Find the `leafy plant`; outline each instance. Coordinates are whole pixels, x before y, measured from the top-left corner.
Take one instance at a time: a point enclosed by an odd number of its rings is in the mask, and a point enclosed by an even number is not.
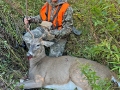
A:
[[[106,80],[102,80],[101,78],[97,76],[95,71],[89,68],[92,66],[86,64],[84,65],[80,65],[80,68],[81,72],[87,77],[84,79],[88,80],[89,85],[92,87],[92,90],[114,90],[110,88],[112,87],[111,86],[110,81]]]
[[[70,56],[71,55],[87,58],[97,61],[106,65],[107,65],[119,75],[120,75],[120,63],[119,65],[120,59],[120,42],[119,44],[120,36],[120,17],[119,12],[120,8],[119,1],[117,0],[96,0],[71,0],[73,1],[69,1],[72,5],[74,10],[74,14],[73,14],[75,22],[74,21],[74,25],[79,29],[82,30],[82,34],[79,38],[79,36],[72,35],[69,42],[68,43],[67,50]],[[76,47],[71,47],[74,45]],[[71,44],[72,46],[69,45]]]

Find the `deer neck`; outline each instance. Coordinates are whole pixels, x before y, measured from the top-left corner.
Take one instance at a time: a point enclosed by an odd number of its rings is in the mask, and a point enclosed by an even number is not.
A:
[[[40,50],[37,51],[36,56],[30,59],[30,67],[32,67],[36,66],[37,63],[42,61],[40,60],[46,56],[45,51],[45,49],[43,45]]]

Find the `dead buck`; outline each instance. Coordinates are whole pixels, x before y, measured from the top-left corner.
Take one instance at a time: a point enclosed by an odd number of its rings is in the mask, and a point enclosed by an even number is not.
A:
[[[30,47],[28,52],[27,55],[29,58],[30,65],[29,74],[29,79],[28,81],[24,81],[17,86],[24,85],[24,89],[38,88],[42,87],[47,88],[51,88],[57,90],[73,90],[76,88],[79,90],[92,90],[91,86],[89,84],[87,79],[84,78],[87,77],[83,74],[79,66],[87,64],[91,66],[90,69],[94,70],[95,71],[97,76],[98,76],[102,79],[106,79],[107,78],[110,80],[112,80],[118,83],[120,87],[120,81],[119,83],[116,79],[115,81],[114,74],[108,68],[103,65],[100,64],[94,61],[88,60],[83,58],[79,58],[70,56],[52,57],[46,56],[44,48],[44,45],[48,47],[54,44],[53,42],[45,41],[42,40],[37,38],[33,38],[30,42]]]

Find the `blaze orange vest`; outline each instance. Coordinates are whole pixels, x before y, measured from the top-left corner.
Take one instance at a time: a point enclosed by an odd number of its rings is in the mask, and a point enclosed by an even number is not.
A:
[[[47,1],[44,6],[41,8],[40,13],[40,17],[41,17],[43,21],[48,21],[53,23],[54,30],[55,29],[56,29],[60,30],[62,27],[62,23],[64,14],[69,6],[69,4],[67,2],[62,4],[62,6],[61,6],[59,11],[57,12],[59,6],[57,6],[54,12],[54,13],[53,17],[56,13],[58,13],[55,17],[53,21],[52,22],[50,17],[51,15],[52,6],[50,4],[49,5]],[[47,10],[47,14],[46,16],[46,12]]]

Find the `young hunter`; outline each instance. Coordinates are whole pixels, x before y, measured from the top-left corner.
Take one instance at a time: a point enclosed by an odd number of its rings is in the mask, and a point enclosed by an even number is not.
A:
[[[34,34],[34,38],[38,38],[42,36],[42,35],[45,34],[46,29],[49,33],[49,35],[47,34],[43,36],[46,36],[42,39],[46,40],[49,40],[54,41],[55,44],[50,47],[49,57],[50,56],[55,57],[62,56],[65,46],[67,40],[66,37],[67,36],[71,33],[73,26],[73,16],[72,18],[73,11],[72,7],[71,7],[67,1],[68,0],[46,0],[46,3],[44,4],[40,10],[40,12],[38,16],[32,17],[28,17],[26,18],[25,16],[24,21],[25,25],[29,24],[30,23],[41,23],[40,26],[30,31]],[[29,44],[32,38],[31,34],[28,31],[23,37],[23,39],[25,42],[28,48],[29,48]],[[50,39],[49,36],[50,35],[54,36],[54,38]],[[45,28],[46,26],[47,28],[47,29]]]

